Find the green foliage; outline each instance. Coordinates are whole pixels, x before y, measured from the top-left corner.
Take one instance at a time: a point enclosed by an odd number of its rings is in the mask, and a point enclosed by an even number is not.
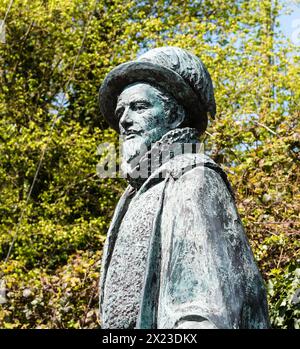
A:
[[[290,263],[289,267],[282,270],[276,269],[272,270],[268,284],[269,302],[273,305],[270,309],[270,315],[274,328],[291,328],[300,329],[300,291],[299,287],[300,281],[300,268]]]
[[[102,0],[15,0],[7,20],[5,44],[0,44],[0,251],[1,258],[0,269],[6,282],[7,300],[0,308],[0,326],[7,328],[99,328],[97,316],[99,265],[105,235],[117,201],[126,185],[123,179],[100,179],[96,174],[96,165],[99,161],[96,148],[101,142],[117,143],[117,137],[99,113],[97,93],[105,74],[114,66],[133,58],[148,48],[163,45],[176,45],[190,50],[203,59],[214,81],[218,115],[203,138],[207,152],[225,169],[236,192],[238,207],[255,255],[268,286],[270,314],[273,326],[283,328],[299,328],[299,305],[291,301],[299,288],[299,169],[300,129],[299,125],[300,71],[298,50],[279,34],[277,19],[282,10],[277,1],[263,0],[146,1]],[[44,149],[46,150],[29,202],[27,196]],[[5,0],[0,3],[0,19],[4,16],[9,1]],[[4,262],[13,238],[17,234],[9,261]]]
[[[74,254],[70,255],[64,264],[56,269],[55,273],[49,273],[46,269],[40,268],[33,268],[28,271],[24,267],[21,262],[15,261],[9,265],[6,270],[6,286],[9,291],[7,294],[7,303],[0,313],[0,321],[3,328],[95,328],[99,327],[98,310],[98,294],[99,274],[101,251],[83,251],[79,250]]]

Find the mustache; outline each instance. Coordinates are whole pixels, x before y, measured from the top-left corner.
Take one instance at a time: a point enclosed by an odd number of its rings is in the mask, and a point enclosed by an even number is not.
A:
[[[142,132],[142,130],[140,129],[127,129],[129,130],[125,130],[121,132],[121,136],[126,137],[132,135],[132,136],[136,135],[140,135]]]

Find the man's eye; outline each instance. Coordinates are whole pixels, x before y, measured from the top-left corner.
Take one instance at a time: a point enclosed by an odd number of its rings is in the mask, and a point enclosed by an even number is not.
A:
[[[148,108],[149,107],[148,104],[144,103],[137,103],[135,104],[134,104],[132,109],[136,111],[142,111]]]

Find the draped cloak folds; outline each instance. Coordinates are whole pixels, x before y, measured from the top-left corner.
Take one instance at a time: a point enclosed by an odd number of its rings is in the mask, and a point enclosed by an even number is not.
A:
[[[164,182],[156,212],[150,239],[147,262],[137,324],[136,328],[153,329],[161,329],[180,328],[184,322],[199,324],[207,320],[214,328],[227,329],[250,328],[269,328],[266,294],[263,280],[255,262],[251,249],[240,219],[230,185],[223,170],[208,157],[202,154],[189,153],[175,156],[156,169],[137,190],[129,185],[117,205],[107,237],[103,253],[100,286],[100,318],[103,311],[102,307],[106,276],[121,222],[133,197],[141,194],[162,181]]]

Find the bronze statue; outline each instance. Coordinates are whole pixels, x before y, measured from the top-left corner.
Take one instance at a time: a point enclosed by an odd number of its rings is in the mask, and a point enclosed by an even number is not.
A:
[[[185,50],[174,47],[163,47],[148,51],[137,60],[122,64],[111,71],[106,77],[101,87],[99,96],[101,112],[113,128],[118,131],[123,139],[122,150],[123,157],[122,169],[130,183],[118,204],[110,226],[103,254],[100,288],[100,309],[103,328],[259,328],[267,328],[269,323],[265,287],[256,264],[235,205],[234,196],[225,173],[213,160],[199,152],[199,137],[206,129],[209,115],[214,118],[216,111],[212,82],[209,74],[201,60]]]

